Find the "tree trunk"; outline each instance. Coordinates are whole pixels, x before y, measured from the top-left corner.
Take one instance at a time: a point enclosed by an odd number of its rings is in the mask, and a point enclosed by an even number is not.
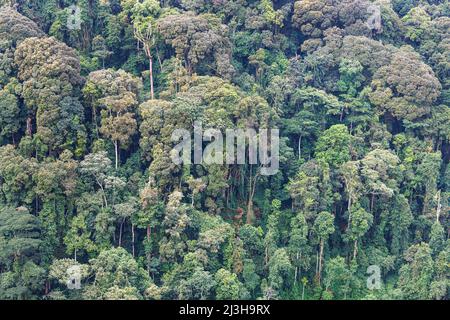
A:
[[[300,135],[298,144],[299,154],[298,158],[301,159],[301,153],[302,153],[301,151],[302,135]]]
[[[94,122],[95,126],[95,132],[98,140],[99,136],[99,133],[97,121],[97,116],[96,111],[94,106],[92,106],[92,119],[93,117],[92,121]]]
[[[322,264],[323,255],[324,241],[325,240],[321,239],[320,244],[319,262],[318,277],[318,281],[320,287],[321,280]]]
[[[349,193],[348,198],[349,196],[348,203],[348,210],[349,216],[348,218],[347,231],[350,227],[351,218],[351,214],[352,198],[352,194],[349,190]]]
[[[266,245],[265,252],[265,264],[267,267],[269,260],[268,248]]]
[[[151,257],[151,253],[149,252],[151,251],[147,252],[147,268],[149,276],[151,276],[150,267]],[[151,235],[151,226],[149,225],[147,225],[147,238],[148,244],[150,243]]]
[[[125,221],[124,219],[123,219],[120,224],[119,233],[119,239],[118,246],[121,247],[122,245],[122,237],[123,229],[123,225]]]
[[[151,99],[154,100],[154,90],[153,71],[153,61],[149,46],[146,46],[146,50],[147,56],[149,60],[149,71],[150,83],[150,87]]]
[[[252,197],[249,197],[248,204],[247,203],[247,208],[246,223],[251,225],[252,224],[254,212],[253,211],[253,204]]]
[[[135,236],[134,229],[134,225],[132,222],[131,226],[132,236],[132,254],[134,258],[135,256]]]
[[[374,202],[375,195],[372,193],[371,197],[370,208],[370,212],[373,212]]]
[[[32,135],[32,121],[31,117],[28,117],[26,123],[27,127],[26,129],[27,135],[31,137]]]
[[[118,150],[118,141],[116,141],[114,142],[115,150],[115,169],[118,170],[118,155],[119,157]]]
[[[315,268],[316,274],[318,274],[318,270],[319,258],[319,254],[317,251],[316,256],[316,267]]]
[[[358,240],[355,240],[354,244],[353,259],[354,260],[356,258],[358,249],[357,250],[358,246]]]
[[[436,217],[436,222],[440,223],[439,222],[439,220],[442,208],[441,199],[441,190],[439,190],[437,194],[437,200]]]

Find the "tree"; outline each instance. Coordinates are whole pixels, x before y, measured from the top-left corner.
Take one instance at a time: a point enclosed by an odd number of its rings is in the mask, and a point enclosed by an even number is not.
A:
[[[435,256],[441,252],[444,249],[445,245],[445,231],[440,222],[436,221],[437,222],[434,222],[431,229],[429,245],[432,251],[433,256]]]
[[[376,149],[367,154],[361,161],[361,174],[365,181],[366,189],[371,196],[370,209],[371,211],[373,208],[376,195],[387,197],[387,198],[392,197],[397,187],[397,182],[395,178],[397,173],[396,171],[398,163],[401,162],[399,158],[388,150]]]
[[[178,289],[180,299],[193,300],[195,299],[204,300],[210,297],[211,292],[216,284],[213,276],[207,271],[197,269],[192,275],[192,276],[185,280],[182,280]]]
[[[394,53],[390,64],[382,67],[374,74],[372,84],[375,89],[372,94],[369,95],[372,103],[382,110],[390,112],[395,116],[401,119],[413,120],[430,113],[431,107],[441,93],[441,85],[430,67],[421,61],[420,57],[410,49],[402,48]]]
[[[119,147],[126,149],[137,129],[137,123],[135,117],[135,109],[138,104],[139,91],[142,85],[140,80],[122,70],[116,71],[110,69],[92,72],[88,77],[87,83],[83,89],[84,97],[90,102],[92,109],[93,117],[96,127],[98,109],[101,109],[101,126],[99,131],[105,136],[111,139],[114,145],[115,151],[115,168],[118,169],[119,165]]]
[[[2,35],[2,37],[9,37],[16,44],[26,38],[40,36],[44,34],[39,28],[37,24],[30,19],[25,16],[20,14],[17,10],[7,6],[2,6],[0,12],[0,32]]]
[[[21,126],[21,122],[19,102],[16,96],[4,89],[0,91],[0,137],[8,142],[10,138],[13,143],[17,142],[15,137],[19,131]]]
[[[352,216],[352,205],[357,202],[362,192],[363,186],[361,181],[359,172],[360,168],[360,163],[357,161],[348,161],[342,165],[340,169],[345,185],[348,199],[347,203],[348,219],[348,226],[350,225]]]
[[[2,237],[2,264],[8,268],[10,268],[15,262],[23,263],[25,259],[37,259],[38,257],[41,241],[39,238],[40,234],[40,227],[39,222],[35,216],[31,215],[26,207],[13,208],[7,207],[0,210],[0,234]]]
[[[414,219],[407,199],[402,195],[397,195],[393,200],[391,207],[387,211],[388,213],[386,230],[391,240],[390,247],[392,253],[397,255],[407,249],[410,238],[410,227]]]
[[[433,278],[434,268],[433,260],[431,256],[431,251],[429,245],[425,243],[422,243],[411,246],[406,252],[404,258],[406,262],[400,269],[399,274],[398,286],[405,298],[420,299],[429,299],[430,287]]]
[[[136,213],[137,212],[138,200],[135,198],[130,197],[127,202],[125,202],[114,205],[114,210],[119,219],[119,225],[120,223],[119,230],[119,234],[118,245],[122,247],[122,236],[124,225],[127,219],[131,219]]]
[[[25,205],[31,205],[35,199],[35,196],[33,188],[33,176],[37,169],[37,164],[34,160],[23,157],[15,147],[11,145],[7,145],[0,148],[0,169],[0,175],[2,182],[1,186],[3,199],[6,203],[14,206]]]
[[[308,270],[310,263],[310,247],[308,244],[308,236],[309,230],[307,222],[305,216],[300,212],[291,219],[291,231],[289,241],[289,247],[288,247],[291,258],[292,263],[295,268],[294,284],[298,282],[301,277],[301,270]]]
[[[230,78],[234,71],[230,62],[231,56],[231,44],[227,36],[227,27],[221,24],[220,20],[215,16],[210,14],[196,15],[191,12],[185,12],[187,13],[167,15],[160,18],[157,22],[158,31],[165,40],[167,44],[171,45],[175,51],[178,58],[184,61],[186,67],[190,73],[202,66],[201,62],[204,60],[208,61],[212,58],[213,69],[217,74],[226,78]]]
[[[154,91],[153,68],[153,62],[152,47],[155,46],[156,31],[156,19],[159,15],[161,10],[159,3],[154,0],[144,0],[146,1],[136,3],[132,10],[133,14],[132,14],[134,33],[135,38],[143,45],[143,49],[149,61],[150,92],[152,101],[154,98]]]
[[[355,241],[354,242],[353,259],[355,259],[358,251],[358,241],[369,229],[373,222],[373,215],[364,210],[363,208],[359,207],[353,213],[352,219],[348,230],[348,234],[351,240]]]
[[[140,194],[140,198],[142,210],[138,214],[135,219],[135,223],[138,227],[142,228],[146,228],[147,256],[148,263],[150,260],[150,256],[151,252],[149,248],[152,244],[151,239],[152,228],[156,226],[158,221],[157,218],[158,214],[163,211],[163,204],[159,197],[160,197],[158,189],[153,186],[154,181],[150,178],[146,186],[141,190]],[[132,232],[133,254],[134,256],[134,223],[132,227]]]
[[[331,234],[335,232],[334,221],[334,215],[325,211],[321,211],[314,222],[313,230],[319,238],[320,242],[319,257],[317,273],[318,284],[320,285],[322,269],[323,261],[323,253],[325,242]]]
[[[28,18],[22,15],[17,11],[3,4],[0,9],[0,38],[2,41],[2,45],[0,51],[0,55],[2,63],[0,67],[0,84],[5,85],[10,81],[10,77],[15,76],[16,72],[14,61],[14,51],[19,44],[27,38],[34,37],[43,37],[44,34],[35,22]]]
[[[80,75],[80,63],[75,51],[66,45],[53,38],[39,38],[33,37],[26,39],[19,44],[14,54],[14,60],[18,67],[18,79],[23,82],[22,96],[32,115],[37,109],[36,120],[39,139],[52,150],[58,150],[66,144],[76,147],[79,141],[72,137],[77,133],[72,130],[84,130],[81,123],[71,130],[57,130],[63,126],[62,121],[83,121],[83,111],[75,95],[83,83],[83,79]],[[68,114],[63,113],[65,108]]]
[[[269,287],[277,292],[281,292],[284,288],[285,283],[284,279],[288,278],[292,271],[292,266],[286,248],[280,248],[275,251],[272,258],[269,263],[269,272],[268,281]]]
[[[20,207],[15,209],[10,207],[0,208],[0,297],[3,299],[29,299],[33,297],[35,293],[39,293],[43,287],[45,270],[39,265],[41,244],[40,235],[41,231],[38,219],[34,216],[24,207]]]
[[[64,238],[64,241],[67,247],[67,254],[74,254],[74,260],[77,261],[78,252],[83,250],[88,253],[93,253],[96,249],[95,245],[90,238],[91,235],[87,228],[86,221],[86,217],[83,215],[76,215],[72,220],[70,224],[70,228]]]
[[[79,290],[68,289],[68,282],[73,279],[74,275],[78,278],[74,281],[79,281],[80,287],[84,285],[83,283],[90,274],[89,266],[86,264],[82,264],[76,261],[76,260],[64,258],[65,259],[55,259],[52,263],[49,268],[49,273],[48,277],[54,285],[54,289],[49,294],[49,296],[54,296],[59,290],[65,297],[74,298],[80,298],[81,296]],[[78,283],[74,283],[74,285],[78,285]]]
[[[329,207],[332,198],[330,178],[330,171],[327,165],[322,166],[315,160],[311,160],[302,165],[296,177],[289,181],[288,190],[293,200],[292,207],[304,213],[306,220],[312,224],[318,212],[325,210]]]
[[[214,277],[217,284],[216,287],[216,299],[221,300],[237,300],[245,298],[245,292],[246,290],[242,283],[237,278],[236,274],[232,273],[227,270],[223,269],[219,269]]]
[[[268,264],[272,256],[278,247],[279,237],[279,224],[280,214],[281,202],[276,199],[272,201],[272,211],[268,218],[266,236],[264,240],[265,248],[265,264]]]
[[[80,173],[88,175],[94,178],[94,181],[101,191],[105,206],[108,207],[108,201],[106,191],[106,178],[108,177],[108,173],[112,170],[111,165],[111,160],[107,157],[107,153],[103,151],[100,152],[86,155],[85,159],[80,162]]]
[[[109,51],[105,40],[101,35],[98,35],[93,38],[92,43],[93,55],[101,59],[102,61],[102,68],[105,69],[105,60],[112,55],[113,52]]]
[[[325,285],[325,290],[327,291],[331,290],[333,298],[346,298],[348,294],[353,288],[350,287],[352,275],[352,273],[350,269],[347,265],[343,257],[338,256],[327,261],[325,268],[325,277],[324,281]]]
[[[316,145],[316,158],[325,162],[331,166],[329,167],[336,168],[350,159],[350,150],[351,136],[348,131],[347,127],[344,125],[334,125],[325,131],[319,138]]]
[[[435,199],[438,199],[437,180],[436,178],[439,174],[442,158],[440,151],[435,153],[429,153],[425,154],[421,162],[417,167],[417,174],[420,178],[419,177],[420,181],[423,181],[423,185],[425,189],[425,196],[423,200],[423,208],[422,213],[423,215],[431,218],[436,216],[436,208],[439,206],[435,204]]]
[[[190,219],[186,205],[181,204],[181,199],[183,198],[183,194],[179,191],[175,191],[170,194],[166,207],[164,218],[162,225],[165,229],[165,234],[160,243],[160,254],[163,261],[176,261],[182,254],[186,247],[184,240],[183,231],[187,228],[190,223]]]
[[[292,19],[295,27],[299,28],[303,35],[312,38],[321,38],[325,30],[335,26],[343,27],[346,33],[369,36],[371,32],[369,25],[365,23],[371,14],[368,9],[370,2],[366,0],[347,0],[336,2],[332,0],[304,0],[294,2],[294,11]],[[376,31],[382,31],[377,29]]]
[[[89,262],[95,281],[84,289],[83,296],[89,299],[108,299],[115,298],[126,299],[131,297],[134,299],[141,299],[145,290],[150,284],[150,280],[147,274],[124,248],[113,248],[111,249],[102,251],[97,258],[89,260]]]
[[[193,208],[194,206],[194,202],[195,196],[203,191],[207,186],[207,184],[203,182],[204,181],[200,178],[194,179],[192,176],[188,178],[187,182],[192,193],[191,196],[192,200],[191,202]]]
[[[260,278],[256,271],[256,266],[252,259],[246,259],[244,262],[243,270],[243,274],[242,274],[245,286],[250,293],[252,297],[254,296],[256,288],[258,287],[260,282]]]

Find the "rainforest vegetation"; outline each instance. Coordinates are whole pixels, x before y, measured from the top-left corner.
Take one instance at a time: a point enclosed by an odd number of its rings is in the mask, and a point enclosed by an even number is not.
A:
[[[0,0],[0,299],[304,299],[449,299],[450,123],[450,3],[443,0]],[[279,153],[280,167],[275,175],[261,175],[262,166],[247,164],[176,164],[171,160],[172,132],[178,128],[190,129],[196,120],[206,128],[278,128],[280,133]],[[77,270],[81,287],[67,285],[71,270]]]

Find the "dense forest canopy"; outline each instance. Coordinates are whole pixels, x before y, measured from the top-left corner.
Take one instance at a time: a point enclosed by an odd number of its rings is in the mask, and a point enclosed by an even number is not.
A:
[[[0,299],[449,299],[450,249],[450,2],[443,0],[0,0],[0,251]],[[275,128],[279,130],[279,169],[275,175],[264,175],[260,165],[219,163],[177,164],[171,160],[174,129],[190,129],[195,122],[218,130]]]

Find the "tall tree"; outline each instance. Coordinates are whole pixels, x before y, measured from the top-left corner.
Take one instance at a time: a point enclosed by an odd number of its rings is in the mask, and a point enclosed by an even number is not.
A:
[[[122,70],[116,71],[110,69],[92,72],[88,77],[87,83],[83,89],[84,95],[91,105],[95,124],[97,127],[97,116],[99,109],[101,116],[101,126],[99,130],[103,135],[111,139],[115,150],[115,168],[118,169],[119,165],[119,147],[125,149],[129,146],[130,140],[137,130],[137,124],[135,115],[139,97],[139,91],[142,85],[140,80]]]
[[[317,275],[318,284],[320,285],[323,262],[323,254],[325,243],[330,235],[335,231],[334,222],[334,216],[330,213],[325,211],[321,211],[314,222],[314,231],[319,238],[320,243],[319,244],[318,262]]]

